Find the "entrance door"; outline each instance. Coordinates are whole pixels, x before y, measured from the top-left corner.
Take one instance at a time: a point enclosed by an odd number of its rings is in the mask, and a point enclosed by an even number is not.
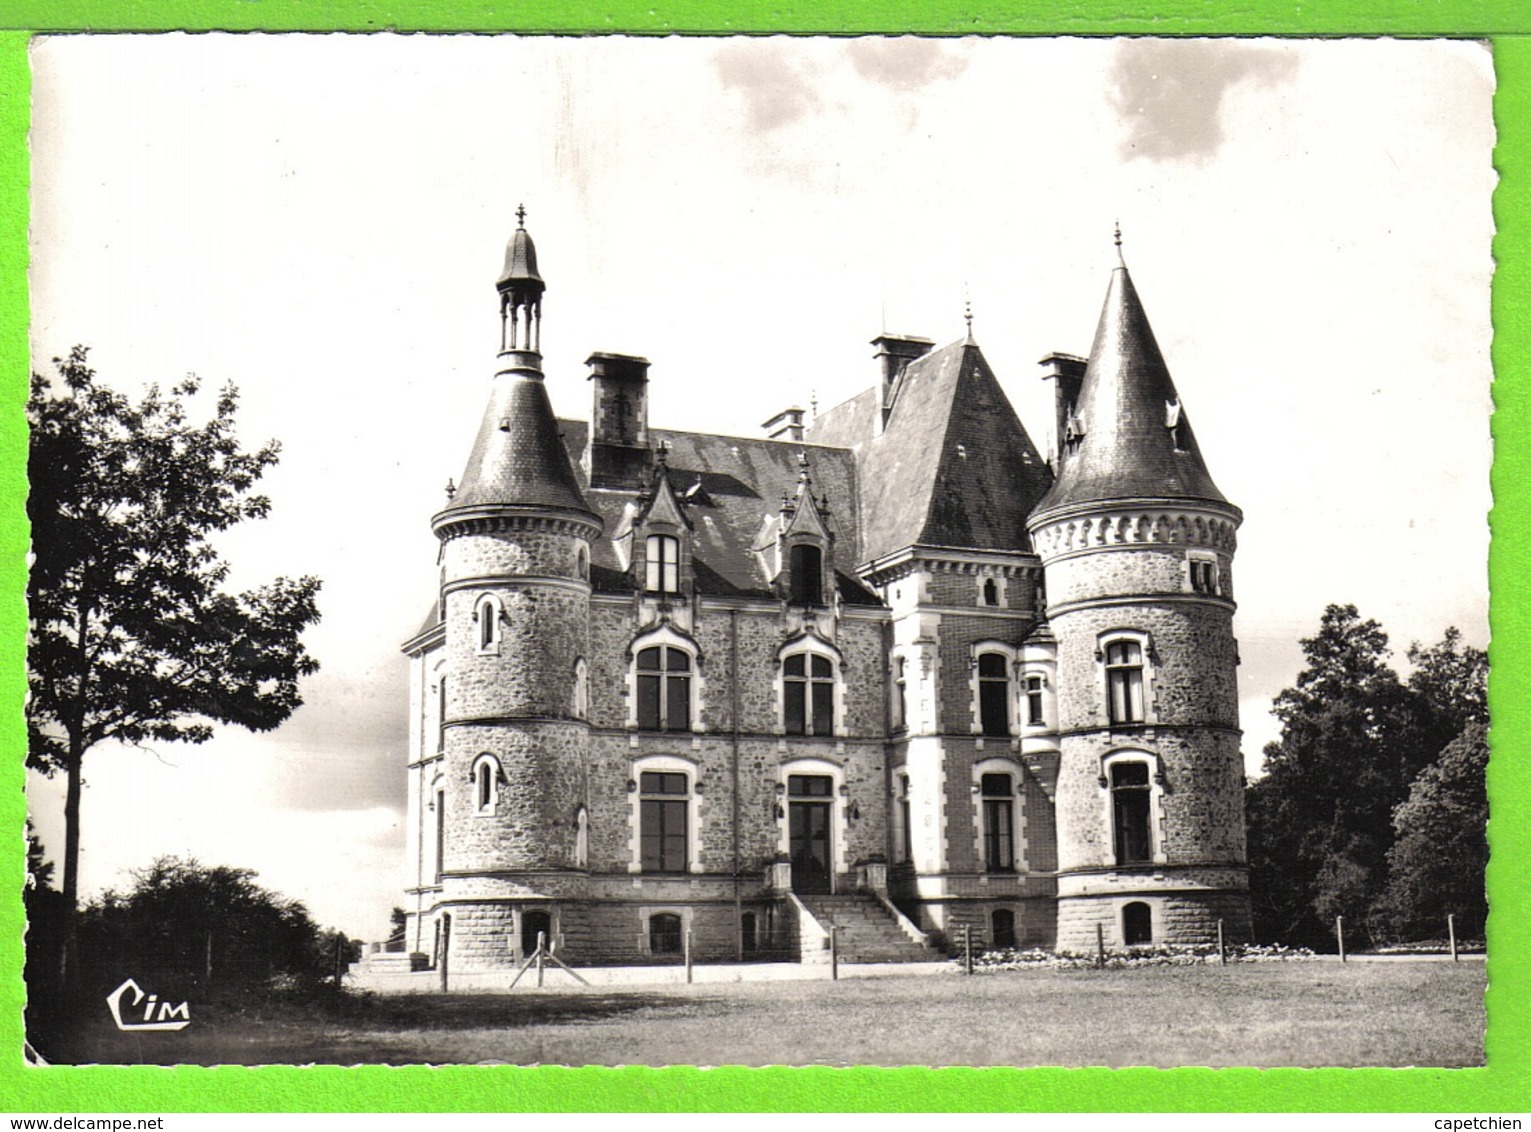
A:
[[[793,891],[803,894],[826,894],[832,891],[831,821],[832,779],[827,776],[789,775],[789,831]]]

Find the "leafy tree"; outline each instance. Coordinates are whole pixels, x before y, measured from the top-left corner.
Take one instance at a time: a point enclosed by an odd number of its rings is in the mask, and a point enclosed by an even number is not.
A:
[[[1487,916],[1484,876],[1488,859],[1486,771],[1489,753],[1485,723],[1474,720],[1413,783],[1407,798],[1394,812],[1395,843],[1388,852],[1389,884],[1379,907],[1392,933],[1403,938],[1442,935],[1447,914],[1454,913],[1460,934],[1480,934]]]
[[[1465,722],[1484,712],[1484,654],[1461,645],[1460,634],[1450,629],[1439,645],[1409,649],[1416,671],[1406,684],[1389,665],[1388,637],[1376,621],[1362,620],[1354,605],[1332,605],[1325,609],[1317,636],[1301,641],[1307,664],[1294,685],[1277,696],[1274,711],[1282,725],[1281,739],[1266,748],[1265,776],[1251,785],[1246,798],[1253,906],[1258,936],[1314,946],[1332,945],[1332,919],[1339,914],[1357,928],[1366,924],[1386,886],[1395,807],[1407,797],[1412,782]]]
[[[238,394],[229,386],[218,395],[212,418],[200,426],[189,422],[187,402],[199,388],[190,376],[164,394],[155,386],[137,404],[97,383],[82,346],[56,362],[56,378],[33,374],[27,409],[31,431],[29,512],[34,556],[28,590],[31,624],[29,644],[28,766],[67,778],[62,888],[70,940],[77,897],[82,769],[85,753],[104,740],[205,742],[218,722],[264,731],[279,725],[301,702],[297,680],[318,668],[301,643],[301,630],[318,620],[316,578],[285,579],[235,595],[221,590],[229,570],[209,541],[216,532],[268,513],[269,501],[251,488],[279,456],[276,442],[245,453],[233,433]]]
[[[254,870],[224,866],[204,866],[193,858],[160,857],[147,868],[132,872],[133,888],[121,893],[111,889],[81,911],[81,933],[89,943],[93,981],[108,989],[130,973],[141,982],[148,976],[177,993],[207,995],[209,989],[238,989],[267,984],[274,976],[316,985],[332,972],[335,933],[322,934],[302,903],[280,896],[257,884]]]

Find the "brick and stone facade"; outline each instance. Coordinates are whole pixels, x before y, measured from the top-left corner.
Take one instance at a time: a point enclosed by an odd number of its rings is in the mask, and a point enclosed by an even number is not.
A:
[[[592,422],[554,420],[540,364],[542,278],[524,226],[512,238],[500,284],[503,350],[467,471],[432,524],[442,544],[437,605],[405,650],[412,659],[407,949],[459,971],[510,969],[542,939],[573,964],[674,962],[683,937],[697,961],[803,956],[811,893],[856,894],[900,908],[907,932],[994,945],[1094,946],[1097,929],[1109,944],[1248,936],[1231,572],[1238,513],[1212,486],[1124,269],[1118,269],[1090,363],[1057,354],[1059,454],[1040,457],[971,338],[937,350],[918,338],[877,338],[877,386],[796,432],[755,439],[662,431],[647,422],[648,361],[633,354],[591,353]]]

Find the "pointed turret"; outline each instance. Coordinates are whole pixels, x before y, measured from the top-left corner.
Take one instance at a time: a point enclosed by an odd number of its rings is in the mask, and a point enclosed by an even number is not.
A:
[[[544,283],[537,271],[535,247],[524,225],[525,209],[517,208],[519,225],[507,247],[505,268],[496,286],[501,296],[502,348],[492,390],[466,467],[448,506],[432,522],[439,534],[450,524],[507,510],[576,513],[590,521],[596,519],[580,490],[556,421],[541,372],[540,341],[540,304]]]
[[[1146,498],[1226,502],[1210,475],[1125,263],[1114,269],[1076,404],[1066,414],[1068,427],[1060,438],[1059,475],[1052,489],[1040,503],[1037,514],[1080,503]]]

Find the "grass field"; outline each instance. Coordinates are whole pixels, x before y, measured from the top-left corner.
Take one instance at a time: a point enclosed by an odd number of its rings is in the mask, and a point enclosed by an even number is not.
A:
[[[1467,1066],[1483,1064],[1484,965],[1404,961],[1367,963],[1304,962],[1103,971],[1036,971],[882,979],[681,986],[635,990],[517,991],[511,994],[379,997],[348,995],[336,1002],[246,1004],[240,1009],[192,1006],[194,1023],[179,1034],[133,1034],[115,1031],[104,1009],[43,1053],[55,1062],[243,1064],[472,1063],[551,1064],[834,1065]]]

